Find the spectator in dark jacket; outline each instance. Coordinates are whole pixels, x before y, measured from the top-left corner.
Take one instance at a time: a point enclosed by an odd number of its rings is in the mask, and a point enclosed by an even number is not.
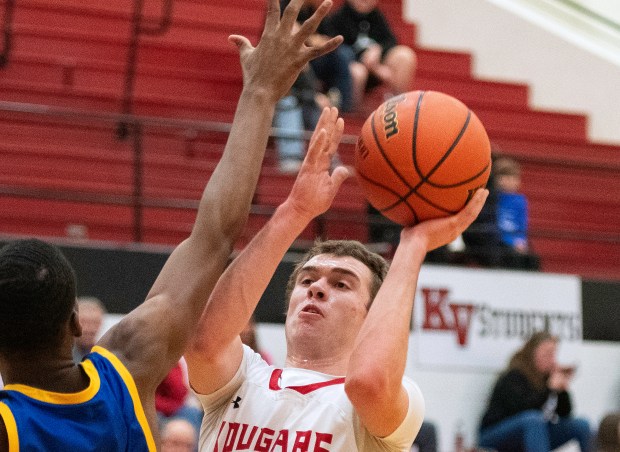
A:
[[[557,338],[546,332],[540,332],[534,334],[512,357],[506,371],[501,374],[493,390],[485,414],[481,420],[479,446],[503,451],[548,452],[576,438],[583,452],[589,451],[592,435],[588,421],[571,416],[572,406],[568,387],[575,369],[571,367],[561,367],[556,363]]]
[[[385,84],[393,94],[399,94],[410,90],[415,72],[416,64],[416,55],[410,47],[399,44],[385,17],[378,7],[378,0],[346,0],[342,7],[338,10],[328,19],[332,33],[343,35],[344,43],[343,48],[349,48],[354,58],[350,65],[350,69],[353,82],[353,98],[354,106],[359,105],[363,98],[364,93],[381,84]]]

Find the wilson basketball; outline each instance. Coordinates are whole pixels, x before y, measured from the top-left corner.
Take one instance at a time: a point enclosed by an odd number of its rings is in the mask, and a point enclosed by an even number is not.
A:
[[[387,218],[402,225],[413,225],[424,220],[452,215],[461,210],[477,189],[486,185],[491,169],[491,151],[488,136],[480,120],[465,104],[451,96],[439,92],[427,91],[412,91],[389,99],[375,110],[364,123],[356,148],[355,163],[358,181],[368,201]]]

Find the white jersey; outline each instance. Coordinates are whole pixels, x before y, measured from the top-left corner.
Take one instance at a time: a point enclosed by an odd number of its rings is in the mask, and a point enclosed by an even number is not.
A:
[[[408,451],[422,423],[424,411],[424,402],[418,386],[411,380],[405,377],[403,383],[409,397],[409,408],[404,421],[392,434],[383,438],[373,436],[363,426],[344,390],[344,377],[337,377],[303,369],[289,368],[279,369],[269,365],[248,347],[244,346],[244,353],[240,367],[232,380],[219,390],[209,395],[197,395],[205,410],[200,437],[200,452],[244,451],[287,452],[301,452]]]

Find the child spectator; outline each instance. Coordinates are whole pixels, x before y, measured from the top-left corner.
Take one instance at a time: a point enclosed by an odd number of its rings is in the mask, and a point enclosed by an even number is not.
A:
[[[522,254],[528,252],[528,203],[525,195],[519,192],[521,185],[521,173],[519,164],[515,160],[505,157],[501,157],[495,163],[495,170],[496,184],[498,189],[497,210],[497,222],[503,243],[511,247]]]

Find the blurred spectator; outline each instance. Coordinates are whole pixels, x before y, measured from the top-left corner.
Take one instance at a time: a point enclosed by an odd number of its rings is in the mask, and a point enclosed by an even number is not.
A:
[[[161,426],[165,425],[173,419],[183,419],[190,423],[196,433],[196,440],[202,422],[203,410],[199,407],[199,403],[192,404],[193,395],[189,393],[189,386],[185,364],[183,357],[158,386],[155,393],[155,405],[159,420]]]
[[[525,195],[519,192],[521,185],[521,173],[519,164],[513,159],[506,157],[501,157],[494,162],[495,170],[495,182],[498,190],[497,205],[497,223],[503,243],[520,253],[526,253],[528,249],[528,240],[527,236],[528,228],[528,204]]]
[[[385,84],[392,94],[402,93],[410,90],[416,67],[416,55],[412,49],[404,45],[399,45],[385,17],[378,7],[378,0],[346,0],[342,7],[338,10],[328,19],[332,33],[342,35],[344,39],[343,47],[347,46],[351,51],[353,59],[350,64],[350,69],[353,82],[353,104],[355,109],[361,104],[365,92],[369,91],[378,85]]]
[[[339,46],[337,49],[310,62],[310,67],[318,82],[318,90],[329,97],[330,103],[342,112],[349,112],[352,108],[352,83],[349,65],[353,58],[351,51],[344,46]],[[316,33],[310,36],[309,41],[316,43],[326,41],[335,34],[328,20],[325,20],[319,24]],[[299,13],[297,20],[299,24],[303,24],[316,10],[323,0],[306,0]],[[281,12],[289,4],[291,0],[281,0]]]
[[[616,452],[620,451],[620,412],[617,412],[606,415],[602,420],[599,426],[597,437],[597,452]]]
[[[577,440],[583,452],[590,451],[592,435],[588,422],[584,419],[573,417],[571,399],[568,388],[575,371],[574,367],[561,367],[556,361],[558,339],[546,332],[539,332],[532,335],[528,341],[513,355],[506,370],[499,376],[491,395],[480,426],[479,446],[504,451],[550,451],[572,440]]]
[[[352,84],[349,66],[351,59],[347,50],[340,45],[337,49],[312,61],[303,69],[287,96],[281,99],[277,104],[273,124],[284,136],[279,136],[275,139],[280,171],[286,174],[295,174],[299,169],[305,155],[306,144],[304,132],[315,128],[323,108],[335,106],[342,111],[350,111],[352,103]],[[311,0],[302,6],[297,19],[297,27],[304,23],[314,12],[323,0]],[[316,43],[329,40],[332,33],[327,31],[329,27],[324,20],[319,26],[316,33],[310,36],[310,40]],[[281,11],[283,11],[291,0],[281,0]]]
[[[177,418],[169,421],[163,426],[161,434],[161,452],[194,452],[197,447],[197,441],[198,433],[194,427],[188,420]]]
[[[527,240],[527,226],[528,220],[527,201],[524,195],[515,191],[520,185],[520,169],[518,163],[512,159],[493,153],[493,160],[491,172],[487,186],[489,195],[482,211],[473,223],[462,235],[463,240],[466,245],[466,254],[460,263],[480,265],[486,267],[499,267],[530,270],[538,270],[540,266],[540,258],[530,251]]]
[[[413,452],[437,452],[437,432],[435,424],[429,421],[424,421],[421,426],[420,430],[417,435],[413,443],[411,450]]]
[[[244,329],[240,334],[240,336],[242,343],[253,349],[256,352],[260,354],[264,361],[268,364],[273,364],[273,359],[270,354],[259,346],[256,333],[256,323],[254,317],[252,316]]]
[[[279,162],[279,168],[282,173],[291,174],[297,173],[305,156],[306,143],[304,132],[315,128],[323,108],[331,105],[329,99],[324,95],[318,92],[316,78],[310,66],[306,66],[295,82],[290,92],[277,103],[273,121],[273,125],[286,135],[276,137],[276,146]]]
[[[74,362],[79,363],[86,354],[90,353],[91,349],[96,343],[100,335],[104,317],[106,310],[103,304],[98,298],[87,296],[85,297],[78,297],[78,317],[82,332],[80,336],[75,338],[73,350],[73,358]]]

